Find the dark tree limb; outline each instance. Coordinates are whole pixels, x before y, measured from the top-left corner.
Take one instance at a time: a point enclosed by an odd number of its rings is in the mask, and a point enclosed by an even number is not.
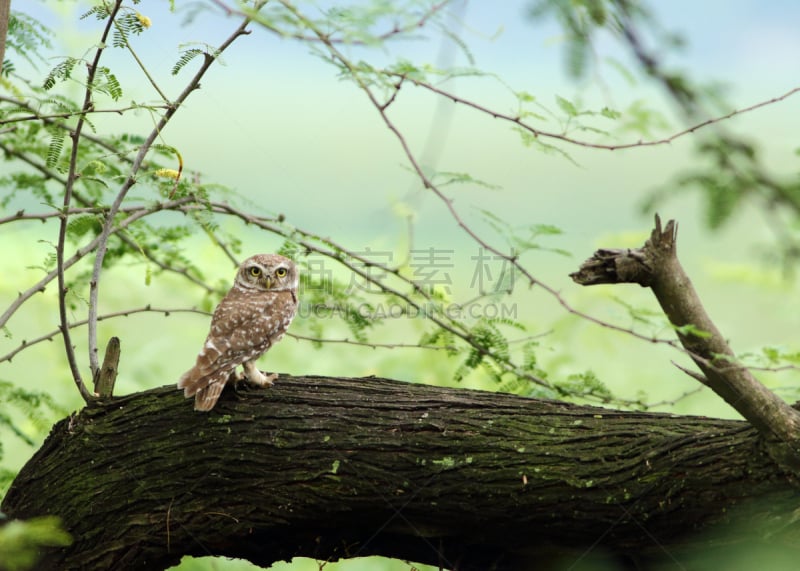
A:
[[[1,505],[8,517],[25,519],[46,513],[59,516],[76,541],[69,547],[47,552],[38,569],[161,569],[178,562],[183,555],[224,555],[244,558],[263,566],[299,555],[328,560],[377,554],[463,570],[542,569],[546,558],[574,561],[590,551],[632,556],[641,561],[681,558],[695,548],[723,547],[750,536],[752,523],[775,540],[800,546],[796,491],[763,450],[760,436],[747,422],[618,411],[484,392],[441,388],[373,378],[281,377],[271,390],[227,390],[212,413],[197,413],[172,385],[121,398],[101,399],[55,426],[47,440],[19,474]]]
[[[699,297],[678,259],[676,250],[677,224],[671,219],[663,230],[660,218],[656,215],[655,228],[643,247],[638,249],[600,249],[571,276],[575,282],[584,285],[623,283],[636,283],[652,290],[662,309],[674,327],[682,345],[702,372],[703,382],[735,409],[767,438],[773,455],[791,472],[800,471],[800,414],[757,380],[745,366],[741,365],[725,339],[707,314]]]

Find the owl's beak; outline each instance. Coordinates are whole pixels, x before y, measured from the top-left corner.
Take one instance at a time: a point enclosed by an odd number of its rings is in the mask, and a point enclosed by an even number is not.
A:
[[[272,278],[269,276],[264,276],[263,281],[266,288],[267,289],[271,289],[272,287]]]

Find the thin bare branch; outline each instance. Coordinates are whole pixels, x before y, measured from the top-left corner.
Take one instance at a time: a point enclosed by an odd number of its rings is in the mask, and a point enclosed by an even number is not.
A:
[[[168,308],[154,307],[147,305],[143,307],[129,309],[103,314],[98,316],[98,321],[102,321],[118,317],[126,317],[140,313],[163,313],[166,318],[171,314],[176,313],[195,313],[208,316],[211,313],[194,308]],[[33,346],[46,341],[51,341],[62,332],[59,328],[29,341],[23,340],[18,347],[6,354],[0,357],[0,362],[10,361],[19,353]],[[88,319],[73,321],[68,324],[68,328],[72,329],[88,324]]]
[[[395,343],[364,342],[349,338],[337,339],[310,337],[289,332],[286,335],[301,341],[308,341],[313,343],[330,344],[342,344],[365,347],[373,349],[395,349],[406,348],[410,349],[439,350],[454,352],[460,350],[456,347],[447,345],[433,345],[417,344]]]
[[[688,376],[694,379],[700,383],[704,386],[709,386],[709,382],[707,378],[701,374],[686,368],[675,362],[676,361],[671,361],[673,365]]]
[[[10,0],[0,0],[0,74],[2,70],[5,53],[6,42],[9,24],[10,14]]]
[[[152,86],[164,102],[169,106],[169,100],[150,73],[147,68],[140,59],[127,39],[125,39],[125,45],[129,52]]]
[[[207,235],[211,240],[224,254],[231,262],[234,267],[238,267],[240,262],[238,260],[227,244],[226,244],[217,236],[215,232],[203,226],[204,230],[205,230]]]
[[[348,38],[338,38],[332,35],[327,36],[327,41],[334,44],[343,44],[359,46],[371,45],[377,42],[383,42],[425,27],[433,17],[441,11],[449,4],[451,0],[444,0],[432,5],[422,13],[420,17],[407,25],[401,26],[396,25],[381,33],[374,35],[370,41]],[[222,0],[211,0],[229,16],[233,14],[252,17],[259,25],[281,37],[293,39],[308,43],[317,43],[322,40],[316,35],[308,35],[297,32],[289,32],[278,27],[265,18],[259,18],[257,14],[253,14],[249,11],[243,11],[230,5]]]
[[[62,213],[60,220],[57,249],[56,248],[59,313],[63,339],[67,357],[74,381],[84,401],[88,403],[93,398],[82,378],[75,356],[68,327],[66,300],[67,291],[65,286],[64,267],[64,253],[68,221],[67,215]],[[87,110],[93,107],[92,96],[92,87],[97,69],[116,15],[122,5],[122,0],[116,0],[110,12],[93,60],[89,65],[84,98],[82,109]],[[77,170],[77,160],[81,134],[85,121],[85,115],[80,115],[75,128],[70,134],[72,142],[67,179],[64,192],[63,207],[65,213],[71,205],[74,185],[78,175]],[[93,367],[93,374],[97,367]]]
[[[456,103],[468,107],[497,119],[509,122],[537,137],[553,139],[578,146],[612,151],[635,148],[667,145],[680,138],[707,127],[782,101],[800,92],[800,87],[793,88],[783,94],[722,115],[705,120],[664,138],[645,141],[640,140],[635,142],[616,144],[605,144],[582,140],[571,137],[562,132],[553,132],[535,128],[517,116],[493,110],[468,99],[456,95],[424,81],[419,80],[407,75],[384,71],[386,75],[400,78]]]
[[[144,109],[167,109],[168,105],[153,104],[155,105],[141,105],[137,104],[125,107],[109,109],[98,109],[94,108],[75,111],[47,114],[40,114],[36,113],[28,115],[16,116],[0,120],[0,125],[39,120],[52,124],[53,120],[58,119],[67,119],[77,117],[84,117],[88,115],[101,114],[117,114],[121,115],[129,111],[134,111]],[[70,126],[64,125],[60,125],[65,129],[70,129]],[[12,100],[12,98],[0,97],[0,99],[8,100]]]

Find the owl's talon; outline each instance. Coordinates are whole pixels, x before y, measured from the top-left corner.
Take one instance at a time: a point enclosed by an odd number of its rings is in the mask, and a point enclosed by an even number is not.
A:
[[[261,371],[257,369],[254,362],[251,361],[244,363],[245,375],[249,383],[259,387],[265,387],[272,386],[275,379],[277,379],[277,373],[265,374]]]

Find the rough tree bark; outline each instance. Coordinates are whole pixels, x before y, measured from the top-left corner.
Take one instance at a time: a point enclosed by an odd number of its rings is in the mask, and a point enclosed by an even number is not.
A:
[[[3,64],[5,56],[5,52],[10,16],[10,0],[0,0],[0,75],[2,72]]]
[[[55,425],[45,443],[18,475],[1,507],[13,519],[56,513],[76,540],[71,547],[47,552],[40,569],[161,569],[178,562],[181,556],[218,554],[245,558],[263,566],[296,556],[335,559],[376,554],[441,565],[444,569],[540,569],[547,558],[578,558],[586,551],[626,554],[649,563],[669,555],[669,563],[698,547],[723,546],[747,537],[753,522],[774,540],[798,545],[797,493],[764,449],[759,435],[747,422],[618,411],[476,391],[439,388],[374,378],[281,377],[271,390],[228,390],[212,413],[199,413],[171,386],[95,403]]]

